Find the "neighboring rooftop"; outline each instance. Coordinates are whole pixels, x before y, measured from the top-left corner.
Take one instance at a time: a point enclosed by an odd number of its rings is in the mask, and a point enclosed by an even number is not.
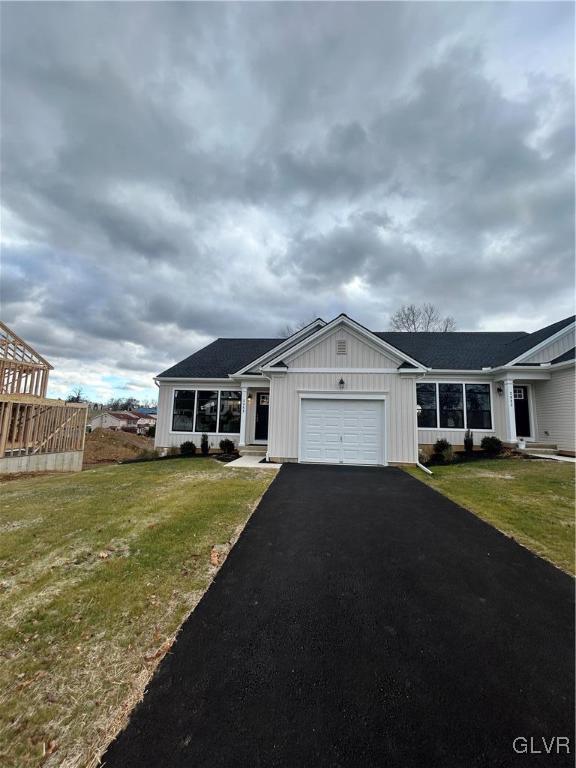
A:
[[[516,332],[373,332],[381,339],[427,367],[438,369],[473,370],[504,365],[556,333],[574,321],[574,315],[532,333]],[[220,338],[159,374],[158,378],[226,378],[271,350],[286,339],[280,338]],[[562,356],[551,362],[560,362],[574,357],[574,351],[571,357]]]

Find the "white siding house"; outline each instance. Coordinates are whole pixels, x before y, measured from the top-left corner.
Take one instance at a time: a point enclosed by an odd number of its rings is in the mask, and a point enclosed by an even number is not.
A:
[[[270,460],[349,464],[402,464],[418,462],[419,449],[445,437],[457,448],[462,446],[467,429],[471,429],[477,446],[485,435],[495,435],[511,446],[519,439],[554,446],[563,451],[574,452],[574,318],[567,319],[532,334],[514,332],[494,333],[399,334],[371,332],[343,314],[328,323],[318,319],[288,339],[219,339],[156,377],[159,393],[156,447],[165,449],[191,439],[198,444],[205,431],[213,448],[224,438],[232,439],[242,449],[260,449]]]

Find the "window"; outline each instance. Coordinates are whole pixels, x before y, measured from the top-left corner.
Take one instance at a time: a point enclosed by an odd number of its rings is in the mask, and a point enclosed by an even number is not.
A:
[[[220,393],[219,424],[219,433],[240,433],[241,391],[223,391]]]
[[[491,416],[490,391],[490,384],[465,384],[466,396],[466,403],[467,425],[468,429],[492,429]]]
[[[216,432],[217,425],[218,403],[218,391],[198,391],[196,419],[196,427],[195,431],[200,433],[205,432]]]
[[[438,385],[439,395],[440,425],[441,428],[455,429],[464,428],[463,384],[449,383],[442,383]]]
[[[417,403],[421,409],[418,415],[418,427],[424,427],[433,428],[437,427],[437,408],[436,383],[417,383]]]
[[[173,413],[172,429],[175,431],[193,431],[194,427],[194,413],[196,392],[192,390],[176,390],[174,394]]]
[[[347,353],[347,344],[346,340],[337,340],[336,345],[336,354],[339,355],[346,355]]]
[[[524,398],[524,388],[522,387],[514,387],[513,392],[514,399],[521,400],[525,399]]]

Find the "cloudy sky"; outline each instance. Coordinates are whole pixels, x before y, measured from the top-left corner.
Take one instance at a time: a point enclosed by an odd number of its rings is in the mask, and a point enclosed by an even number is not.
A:
[[[573,313],[574,7],[569,3],[216,3],[7,3],[2,3],[2,318],[56,365],[51,394],[60,396],[81,383],[91,396],[105,399],[113,393],[154,397],[152,376],[218,336],[277,336],[283,326],[318,315],[329,319],[343,310],[373,330],[387,330],[390,315],[401,303],[431,301],[456,318],[460,330],[531,330]]]

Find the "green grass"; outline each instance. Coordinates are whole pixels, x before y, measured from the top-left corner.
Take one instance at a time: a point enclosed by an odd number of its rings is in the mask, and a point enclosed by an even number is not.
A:
[[[258,470],[229,470],[214,460],[198,458],[98,468],[77,474],[14,480],[1,484],[0,553],[0,764],[5,767],[94,765],[99,752],[123,722],[180,625],[199,600],[216,571],[209,561],[212,545],[225,545],[238,533],[275,473]]]
[[[433,476],[426,475],[417,468],[407,469],[413,476],[429,485],[515,539],[520,543],[570,573],[574,574],[574,501],[574,464],[547,460],[498,459],[473,462],[432,468]]]

